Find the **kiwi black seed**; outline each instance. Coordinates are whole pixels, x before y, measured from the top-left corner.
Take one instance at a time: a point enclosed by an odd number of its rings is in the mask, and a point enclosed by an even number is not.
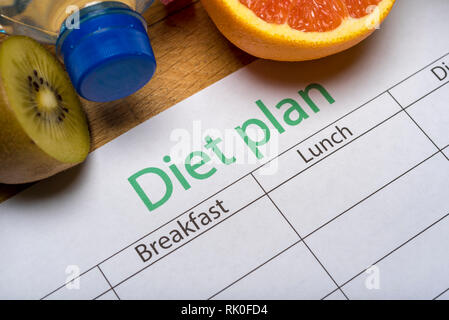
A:
[[[36,113],[36,117],[44,121],[54,121],[60,125],[67,118],[67,114],[69,114],[69,110],[64,103],[64,98],[54,86],[50,85],[50,83],[38,70],[34,69],[31,74],[27,76],[27,80],[28,84],[30,90],[28,92],[30,96],[29,102],[33,105],[33,109]],[[41,106],[37,100],[37,94],[42,90],[46,90],[53,95],[57,102],[57,106],[52,108],[48,108],[45,106]]]

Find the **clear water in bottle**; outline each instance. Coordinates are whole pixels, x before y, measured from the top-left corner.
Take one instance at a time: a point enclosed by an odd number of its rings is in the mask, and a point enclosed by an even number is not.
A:
[[[141,15],[155,0],[131,0],[109,1],[73,0],[0,0],[0,31],[10,35],[25,35],[33,38],[41,42],[56,45],[58,53],[64,61],[68,72],[75,87],[81,96],[89,100],[98,101],[109,101],[119,99],[135,92],[148,82],[154,73],[156,66],[154,56],[147,33],[147,26]]]

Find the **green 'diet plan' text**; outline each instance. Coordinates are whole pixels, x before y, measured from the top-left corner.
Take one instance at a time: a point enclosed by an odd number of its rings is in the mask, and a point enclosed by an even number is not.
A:
[[[223,139],[206,136],[204,148],[209,152],[199,151],[194,151],[186,155],[185,161],[182,166],[173,164],[170,156],[164,156],[163,160],[166,164],[166,168],[152,167],[144,168],[128,178],[129,183],[143,202],[150,212],[159,208],[169,201],[173,194],[175,183],[181,184],[183,190],[188,190],[192,188],[189,181],[193,179],[200,180],[208,179],[218,171],[215,167],[206,172],[199,172],[201,167],[211,161],[212,157],[217,157],[224,165],[231,165],[237,162],[236,156],[231,154],[225,154],[220,147]],[[314,83],[309,85],[305,89],[297,92],[305,103],[303,107],[296,99],[290,98],[282,99],[273,107],[284,113],[282,118],[276,116],[262,100],[255,101],[255,106],[262,114],[257,118],[252,118],[247,120],[234,128],[235,133],[258,160],[265,158],[259,147],[269,144],[274,129],[281,135],[289,128],[297,126],[308,119],[313,115],[320,112],[320,108],[315,99],[311,98],[312,92],[316,98],[320,94],[324,99],[319,100],[332,104],[336,101],[322,85]],[[162,196],[154,197],[139,184],[138,179],[147,175],[156,175],[160,181],[160,185],[165,191]],[[256,140],[249,137],[248,131],[251,126],[264,133]]]

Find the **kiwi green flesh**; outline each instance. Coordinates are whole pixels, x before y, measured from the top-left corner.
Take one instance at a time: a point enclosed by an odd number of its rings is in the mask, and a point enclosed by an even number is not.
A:
[[[45,153],[51,157],[63,163],[78,163],[84,161],[90,149],[90,140],[88,128],[85,116],[82,110],[81,103],[65,71],[59,61],[36,41],[26,37],[18,36],[7,39],[0,48],[0,73],[8,105],[13,111],[22,128],[33,142]]]

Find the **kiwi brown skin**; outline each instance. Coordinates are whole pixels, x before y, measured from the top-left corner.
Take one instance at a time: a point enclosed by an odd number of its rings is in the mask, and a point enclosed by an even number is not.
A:
[[[20,184],[38,181],[49,177],[76,165],[72,164],[62,163],[51,157],[41,150],[24,131],[15,116],[14,112],[8,104],[2,81],[0,77],[0,183],[9,184]]]

